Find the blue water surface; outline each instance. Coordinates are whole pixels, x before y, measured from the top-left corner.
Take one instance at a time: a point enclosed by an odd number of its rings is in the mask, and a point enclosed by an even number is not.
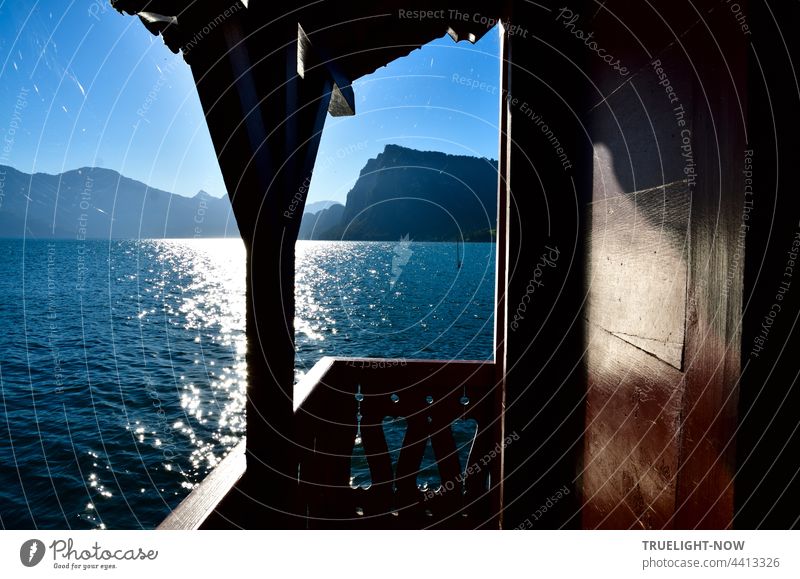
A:
[[[185,240],[88,241],[0,240],[0,525],[4,528],[151,528],[157,525],[242,437],[245,427],[244,249],[240,240]],[[299,380],[323,355],[455,359],[489,359],[492,355],[494,276],[494,244],[417,243],[401,240],[393,243],[353,242],[298,242],[297,249],[296,375]]]

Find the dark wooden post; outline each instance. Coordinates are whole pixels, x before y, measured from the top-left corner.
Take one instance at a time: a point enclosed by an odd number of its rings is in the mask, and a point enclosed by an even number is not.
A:
[[[572,11],[576,20],[561,18],[560,29],[584,47],[573,31],[592,32],[594,46],[613,56],[612,62],[604,61],[586,45],[592,102],[585,112],[587,136],[594,150],[594,161],[583,171],[592,171],[591,208],[588,221],[585,361],[587,369],[584,456],[581,472],[582,525],[591,528],[727,528],[733,520],[733,481],[742,286],[741,256],[737,256],[744,205],[742,171],[744,160],[745,61],[746,41],[728,7],[713,2],[664,4],[659,6],[610,0],[599,10]]]
[[[292,527],[299,521],[291,512],[297,481],[297,463],[293,429],[294,309],[294,249],[322,129],[334,84],[324,68],[311,66],[298,49],[298,16],[280,19],[281,13],[269,14],[269,3],[253,3],[219,20],[218,8],[195,2],[179,19],[184,38],[208,29],[208,23],[220,20],[218,25],[195,44],[187,55],[247,253],[247,473],[220,508],[214,526],[227,517],[234,525],[255,528]]]
[[[741,392],[739,411],[741,420],[737,436],[736,496],[736,528],[790,529],[800,527],[800,512],[796,506],[800,485],[800,429],[797,424],[800,401],[797,354],[800,350],[798,319],[800,315],[800,198],[797,194],[797,141],[800,134],[800,91],[797,84],[797,55],[800,50],[800,38],[792,29],[792,23],[800,22],[800,4],[751,2],[745,15],[752,34],[748,72],[750,173],[746,176],[751,210],[745,252],[745,278]]]
[[[730,8],[705,12],[706,27],[695,27],[682,37],[685,63],[682,73],[690,77],[693,90],[692,115],[692,143],[697,165],[697,183],[692,196],[691,214],[685,362],[685,390],[682,403],[681,462],[677,480],[675,524],[677,528],[723,529],[733,527],[735,457],[738,393],[742,340],[741,336],[745,225],[747,221],[744,169],[746,164],[747,62],[748,37],[740,28]],[[738,3],[741,10],[748,11],[747,0]],[[718,5],[713,2],[703,2],[707,9]]]
[[[503,82],[501,166],[508,202],[504,209],[506,238],[497,243],[507,248],[505,295],[500,296],[505,306],[503,335],[504,357],[497,361],[505,378],[505,434],[520,437],[504,450],[503,528],[554,528],[579,525],[576,479],[581,452],[583,423],[582,324],[581,312],[584,269],[582,216],[585,206],[585,175],[580,172],[592,155],[581,135],[579,112],[587,84],[580,67],[584,55],[555,26],[552,9],[524,2],[515,2],[509,20],[515,31],[507,34],[503,46]]]
[[[736,260],[744,198],[741,168],[744,153],[745,53],[747,42],[729,10],[713,10],[715,2],[702,3],[703,26],[689,4],[650,5],[611,0],[599,7],[588,1],[555,8],[515,2],[512,20],[532,33],[507,39],[505,125],[511,136],[504,159],[509,188],[506,317],[506,433],[519,428],[521,440],[505,450],[505,526],[554,527],[582,525],[591,528],[729,527],[733,518],[733,479],[743,271]],[[554,137],[569,159],[569,168],[559,163]],[[558,260],[552,259],[548,248],[558,249]]]

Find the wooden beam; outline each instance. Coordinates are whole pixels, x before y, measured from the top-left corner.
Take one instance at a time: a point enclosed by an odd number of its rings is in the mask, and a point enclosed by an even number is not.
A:
[[[800,94],[789,57],[800,53],[800,35],[787,32],[783,25],[800,21],[800,4],[751,2],[745,16],[752,31],[752,49],[749,53],[748,101],[748,162],[741,160],[747,181],[745,193],[750,208],[745,250],[745,287],[743,308],[742,379],[740,385],[740,396],[735,495],[736,511],[735,527],[739,529],[796,529],[800,524],[797,497],[800,493],[800,431],[797,410],[800,406],[800,378],[797,354],[800,350],[800,270],[797,253],[800,242],[800,198],[797,194],[797,141],[800,134]]]
[[[747,144],[744,112],[747,108],[747,53],[749,42],[737,26],[731,25],[729,11],[716,10],[705,14],[706,26],[696,27],[682,38],[687,63],[685,74],[691,75],[694,89],[691,145],[698,170],[692,197],[690,237],[688,311],[686,329],[686,384],[682,409],[681,462],[677,483],[675,526],[679,528],[723,529],[732,527],[734,514],[735,437],[737,422],[738,386],[741,369],[741,337],[743,281],[743,265],[737,255],[745,205],[743,166]],[[748,6],[745,0],[739,4],[745,12]]]
[[[584,291],[583,213],[586,206],[586,182],[591,152],[577,114],[589,89],[580,69],[585,55],[571,37],[553,26],[553,11],[539,4],[514,2],[510,23],[528,31],[527,36],[508,34],[504,42],[502,98],[506,100],[503,128],[510,140],[501,152],[508,197],[505,223],[507,252],[503,339],[505,350],[505,436],[516,435],[520,438],[504,450],[504,528],[514,528],[527,523],[536,528],[578,527],[579,521],[578,470],[582,452],[583,414],[583,326],[581,313]],[[544,516],[534,521],[534,513],[564,486],[570,491]]]
[[[303,79],[297,73],[297,20],[285,19],[275,22],[267,12],[268,6],[252,4],[228,15],[195,45],[188,57],[238,225],[247,250],[246,319],[247,347],[247,472],[237,486],[236,499],[221,505],[229,519],[245,528],[279,528],[295,526],[300,519],[290,512],[296,485],[296,456],[293,434],[292,390],[294,379],[294,248],[320,138],[334,83],[321,66],[306,72]],[[180,15],[180,24],[185,31],[200,30],[216,18],[210,6],[195,3]]]
[[[245,451],[246,447],[246,440],[242,439],[212,471],[178,506],[156,529],[161,530],[195,530],[200,528],[212,515],[219,505],[245,473],[246,467]]]
[[[319,67],[323,67],[328,75],[333,79],[334,84],[328,111],[334,117],[355,115],[355,97],[351,82],[341,70],[340,66],[327,52],[324,46],[317,47],[313,45],[300,24],[298,22],[297,56],[297,72],[301,77],[305,77],[305,71]]]

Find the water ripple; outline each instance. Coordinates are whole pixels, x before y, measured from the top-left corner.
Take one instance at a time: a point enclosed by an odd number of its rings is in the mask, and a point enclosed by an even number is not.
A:
[[[0,240],[0,432],[7,443],[0,446],[0,525],[6,528],[153,528],[209,473],[245,432],[245,254],[239,240],[48,241]],[[462,269],[454,267],[455,247],[447,244],[405,243],[300,242],[297,247],[296,376],[302,376],[322,355],[486,359],[492,355],[494,245],[467,244]]]

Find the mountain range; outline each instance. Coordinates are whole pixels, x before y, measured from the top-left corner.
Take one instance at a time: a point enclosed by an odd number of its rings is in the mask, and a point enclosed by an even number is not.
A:
[[[344,205],[329,200],[308,204],[301,223],[299,239],[339,240],[397,240],[405,237],[417,241],[489,241],[495,234],[497,194],[497,162],[489,159],[410,149],[396,145],[386,145],[384,150],[364,166]],[[203,191],[190,198],[153,188],[109,169],[85,167],[56,175],[42,173],[28,174],[0,164],[0,237],[114,239],[215,237],[238,237],[239,233],[227,195],[217,198]]]
[[[43,173],[27,174],[10,167],[0,165],[0,237],[114,239],[215,237],[238,237],[239,233],[227,196],[216,198],[203,191],[190,198],[153,188],[108,169],[87,167],[53,175]]]

